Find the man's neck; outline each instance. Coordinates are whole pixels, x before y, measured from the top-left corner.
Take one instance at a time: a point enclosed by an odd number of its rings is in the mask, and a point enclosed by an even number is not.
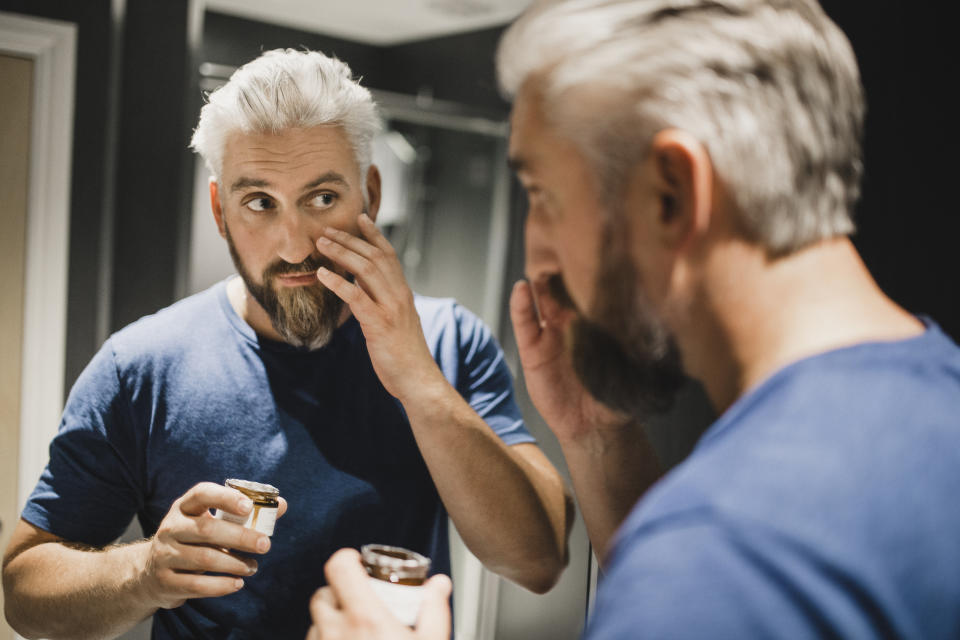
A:
[[[898,340],[923,333],[923,324],[888,298],[877,286],[850,241],[846,238],[822,242],[782,258],[770,261],[760,249],[738,241],[718,248],[704,266],[703,284],[688,316],[697,319],[677,333],[689,372],[703,381],[714,406],[722,412],[744,393],[787,364],[812,355],[863,342]]]

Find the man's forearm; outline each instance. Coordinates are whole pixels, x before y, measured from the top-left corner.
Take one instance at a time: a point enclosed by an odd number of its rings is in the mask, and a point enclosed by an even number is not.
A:
[[[534,445],[507,447],[454,389],[444,380],[422,386],[416,397],[403,403],[422,454],[450,516],[467,546],[487,567],[534,591],[543,592],[553,585],[566,563],[566,539],[573,510],[561,478]]]
[[[598,559],[603,565],[613,535],[636,502],[662,474],[658,460],[642,426],[638,423],[631,423],[616,429],[596,429],[575,440],[560,441],[571,477],[575,494],[585,522],[588,534]]]
[[[115,637],[152,614],[158,608],[147,600],[141,580],[145,541],[98,550],[81,549],[61,542],[48,542],[30,547],[9,560],[3,570],[6,616],[12,627],[25,637],[62,638],[76,639]]]

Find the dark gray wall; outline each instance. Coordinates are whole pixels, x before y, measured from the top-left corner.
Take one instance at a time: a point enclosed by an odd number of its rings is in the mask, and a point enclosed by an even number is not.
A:
[[[863,197],[857,211],[858,232],[853,238],[866,263],[885,292],[911,312],[931,315],[956,340],[960,340],[960,307],[957,242],[960,237],[960,218],[956,214],[951,185],[956,182],[953,156],[956,143],[955,101],[951,99],[954,62],[958,57],[957,37],[947,33],[947,20],[929,5],[887,0],[867,4],[836,0],[821,0],[826,11],[848,35],[858,58],[868,100],[865,140],[865,177]]]
[[[204,19],[201,52],[202,61],[237,67],[259,56],[262,52],[278,48],[311,49],[335,56],[346,62],[357,76],[363,77],[363,85],[377,87],[381,84],[383,61],[383,52],[381,48],[338,38],[250,20],[214,12],[206,12]]]
[[[188,40],[190,0],[127,0],[123,31],[123,55],[120,66],[117,160],[113,241],[112,297],[110,330],[114,331],[172,302],[177,296],[185,268],[188,224],[191,199],[193,158],[187,147],[199,98],[194,88],[196,84],[193,44]]]
[[[363,84],[368,87],[413,95],[423,93],[438,99],[462,103],[505,115],[510,107],[500,96],[496,88],[493,53],[503,29],[499,27],[393,46],[379,47],[208,11],[205,17],[202,50],[202,60],[232,66],[238,66],[258,56],[262,51],[278,48],[308,48],[336,56],[348,63],[355,74],[363,78]]]
[[[510,106],[500,97],[497,87],[493,59],[496,46],[504,29],[499,27],[389,47],[384,50],[384,74],[381,84],[373,85],[379,88],[409,94],[425,93],[439,99],[462,103],[506,116]]]

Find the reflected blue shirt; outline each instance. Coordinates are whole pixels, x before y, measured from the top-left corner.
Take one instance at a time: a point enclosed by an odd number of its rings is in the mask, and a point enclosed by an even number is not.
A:
[[[58,433],[50,446],[50,461],[22,514],[29,523],[69,540],[102,547],[119,537],[135,514],[147,537],[153,534],[174,500],[200,481],[220,483],[231,476],[273,484],[289,503],[287,514],[277,522],[270,552],[259,558],[259,570],[238,593],[219,598],[190,600],[180,608],[158,611],[153,621],[153,638],[304,638],[309,624],[308,599],[324,582],[322,566],[334,550],[374,542],[408,547],[432,558],[434,572],[450,573],[447,516],[399,402],[385,391],[374,372],[359,325],[353,317],[336,330],[330,345],[312,352],[262,338],[234,312],[224,282],[140,320],[110,337],[80,376],[70,394]],[[514,401],[511,376],[496,340],[477,317],[451,300],[415,297],[428,347],[447,379],[507,445],[532,441]]]

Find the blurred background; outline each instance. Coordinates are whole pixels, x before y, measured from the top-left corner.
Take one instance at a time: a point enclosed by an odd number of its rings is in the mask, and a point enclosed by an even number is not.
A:
[[[518,395],[528,425],[554,463],[566,473],[557,443],[531,406],[524,389],[506,305],[512,283],[522,275],[525,198],[505,164],[508,110],[496,89],[492,54],[505,25],[530,2],[525,0],[0,0],[0,285],[0,488],[0,546],[4,547],[20,506],[40,473],[66,392],[110,332],[233,273],[231,262],[209,211],[206,170],[186,148],[204,97],[240,65],[275,47],[305,47],[341,57],[376,95],[388,125],[374,149],[384,179],[384,202],[378,222],[397,248],[413,289],[428,295],[455,297],[482,317],[500,339],[517,380]],[[937,19],[892,0],[866,4],[827,0],[822,4],[849,36],[858,55],[869,102],[866,136],[866,176],[855,241],[882,288],[910,311],[932,316],[954,339],[960,338],[956,245],[960,225],[952,205],[954,123],[941,70],[958,52]],[[539,597],[483,571],[460,546],[454,550],[458,639],[576,639],[588,614],[597,571],[579,518],[571,542],[572,559],[559,586]],[[700,390],[692,384],[674,413],[649,426],[656,446],[668,466],[682,459],[713,417]],[[148,638],[144,624],[124,637]],[[15,637],[0,621],[0,640]]]

